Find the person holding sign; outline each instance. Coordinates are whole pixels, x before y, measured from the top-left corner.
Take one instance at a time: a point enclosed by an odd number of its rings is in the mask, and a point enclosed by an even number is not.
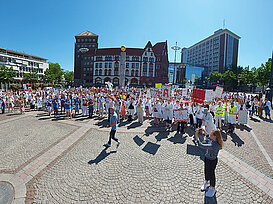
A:
[[[201,188],[201,191],[206,191],[205,196],[208,197],[212,197],[215,195],[216,191],[215,187],[216,183],[215,171],[218,161],[218,156],[219,150],[221,150],[223,146],[223,141],[221,133],[219,130],[214,130],[209,134],[202,128],[198,129],[197,129],[195,134],[195,138],[199,147],[206,150],[204,163],[205,181]],[[201,131],[207,136],[209,136],[209,139],[208,144],[204,144],[199,141],[199,136],[198,138],[199,131]]]
[[[177,134],[179,134],[179,131],[182,135],[185,134],[185,130],[184,132],[186,122],[184,121],[178,121],[177,124]],[[183,103],[180,104],[180,109],[183,109]]]

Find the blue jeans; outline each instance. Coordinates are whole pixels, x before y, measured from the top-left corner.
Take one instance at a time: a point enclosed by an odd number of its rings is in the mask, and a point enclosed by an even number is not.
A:
[[[265,109],[265,116],[269,116],[270,118],[270,111],[269,107],[265,107],[264,111]]]

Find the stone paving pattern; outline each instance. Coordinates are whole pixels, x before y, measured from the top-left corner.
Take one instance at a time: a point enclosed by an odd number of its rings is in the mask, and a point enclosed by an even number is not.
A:
[[[36,120],[38,118],[31,116],[26,117],[22,118],[11,121],[7,123],[0,123],[1,134],[0,141],[1,146],[0,153],[0,172],[7,172],[16,170],[16,169],[46,148],[75,129],[75,126],[71,126],[59,123],[55,123],[51,121]]]
[[[49,168],[33,182],[34,199],[27,199],[27,203],[35,202],[36,203],[204,203],[204,194],[199,189],[203,181],[203,162],[202,160],[204,152],[192,145],[191,139],[182,137],[173,133],[162,135],[155,132],[145,136],[132,133],[118,133],[117,136],[122,142],[117,150],[114,143],[108,150],[101,146],[108,140],[108,133],[94,130],[83,138],[84,139],[70,151],[57,161],[53,166]],[[272,203],[273,200],[228,167],[223,162],[219,161],[216,172],[217,178],[217,197],[218,203]]]
[[[12,201],[14,197],[14,190],[11,184],[10,184],[6,182],[1,182],[0,180],[0,204],[8,204],[12,203]]]

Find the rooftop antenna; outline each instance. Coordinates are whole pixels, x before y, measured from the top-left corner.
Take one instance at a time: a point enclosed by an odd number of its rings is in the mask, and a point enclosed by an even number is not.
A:
[[[225,18],[223,21],[223,29],[225,29]]]

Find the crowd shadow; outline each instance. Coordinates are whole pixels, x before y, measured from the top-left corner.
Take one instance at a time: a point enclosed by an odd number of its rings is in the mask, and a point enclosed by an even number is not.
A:
[[[143,126],[142,125],[142,124],[138,122],[134,122],[128,126],[127,125],[127,129],[131,129],[139,127]]]
[[[235,133],[230,133],[231,140],[235,145],[236,146],[240,147],[244,144],[246,143]]]
[[[200,157],[200,160],[204,161],[205,155],[204,157],[206,150],[200,148],[194,145],[188,144],[187,145],[187,154]]]
[[[273,121],[269,119],[265,118],[261,118],[261,120],[262,120],[269,123],[273,123]]]
[[[109,125],[108,119],[104,119],[104,120],[97,122],[95,125],[99,126],[99,128],[104,128],[108,126],[106,125]]]
[[[168,138],[167,140],[173,143],[174,144],[184,144],[186,140],[185,136],[184,136],[181,134],[176,133],[173,137]]]
[[[243,124],[240,125],[237,125],[237,129],[238,129],[242,131],[247,130],[245,131],[249,132],[253,129]]]
[[[87,163],[91,165],[93,164],[97,164],[96,165],[111,154],[118,152],[116,150],[114,151],[107,152],[106,150],[109,148],[107,147],[106,146],[94,160],[91,160]]]

